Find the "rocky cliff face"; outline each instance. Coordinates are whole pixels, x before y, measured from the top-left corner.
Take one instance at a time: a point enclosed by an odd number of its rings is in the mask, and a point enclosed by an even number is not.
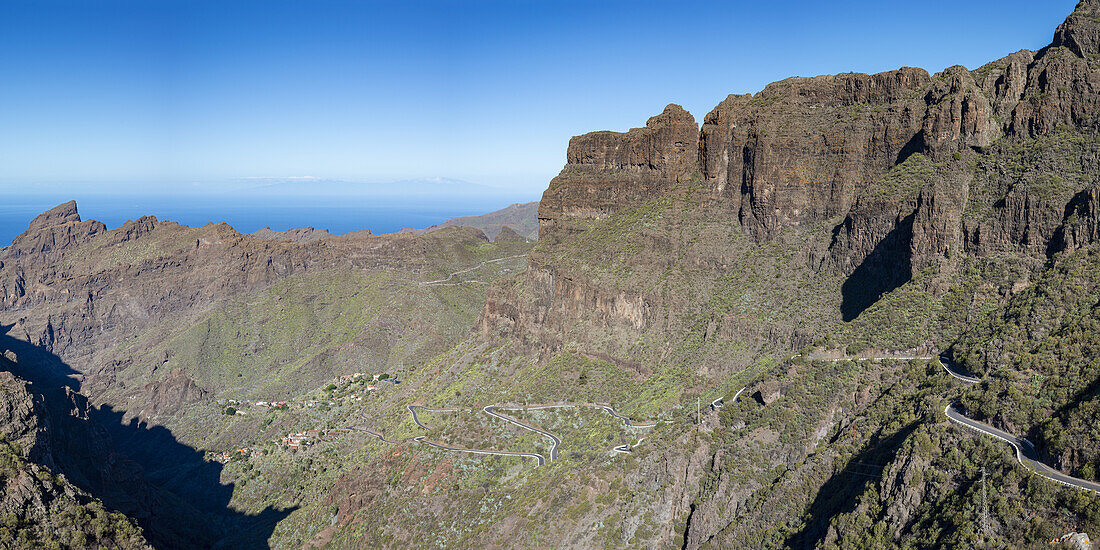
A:
[[[37,216],[29,225],[27,231],[16,237],[6,251],[5,258],[11,259],[27,256],[44,259],[51,253],[85,242],[96,235],[107,230],[103,223],[96,221],[82,221],[78,213],[75,201],[70,201]]]
[[[109,231],[99,222],[81,221],[74,203],[67,203],[38,216],[10,247],[0,248],[0,362],[0,380],[26,380],[30,398],[4,401],[5,388],[0,386],[0,441],[17,445],[28,468],[62,474],[76,487],[138,522],[157,548],[258,547],[265,544],[275,524],[291,513],[287,506],[256,505],[261,514],[239,512],[231,504],[235,488],[221,479],[222,464],[207,459],[202,448],[247,445],[241,437],[256,437],[260,417],[240,417],[252,426],[225,428],[226,414],[210,419],[215,392],[235,391],[233,399],[288,399],[340,374],[370,366],[385,371],[411,358],[432,357],[466,334],[482,301],[485,283],[523,264],[508,258],[519,258],[531,246],[517,235],[493,245],[477,228],[450,228],[427,235],[371,235],[367,232],[304,242],[256,239],[221,223],[192,228],[146,216]],[[466,285],[462,276],[441,292],[419,281],[446,278],[454,272],[471,273],[479,283]],[[228,436],[216,430],[240,430]]]
[[[567,166],[559,176],[552,181],[539,204],[539,239],[560,239],[569,232],[568,220],[590,218],[601,219],[629,204],[671,191],[677,182],[687,182],[697,170],[696,155],[699,128],[692,115],[677,105],[669,105],[661,114],[650,118],[645,127],[634,129],[625,133],[597,132],[571,138],[567,151]]]
[[[1087,0],[1059,28],[1051,45],[1038,52],[1021,51],[972,71],[958,65],[935,75],[908,67],[876,75],[852,74],[788,79],[768,86],[758,94],[727,97],[697,127],[691,115],[673,104],[642,127],[625,133],[595,132],[571,139],[563,172],[551,182],[539,206],[540,242],[521,287],[490,295],[482,325],[485,333],[512,333],[550,347],[585,340],[583,326],[612,327],[624,339],[674,324],[662,311],[695,306],[657,287],[636,289],[586,268],[571,268],[551,251],[582,248],[581,239],[592,240],[599,227],[616,225],[664,197],[677,206],[632,228],[634,252],[629,260],[610,256],[629,253],[626,247],[584,259],[635,271],[665,267],[710,271],[703,279],[721,278],[724,264],[751,261],[752,247],[737,250],[739,236],[748,237],[757,249],[800,242],[793,278],[841,277],[839,321],[851,321],[885,294],[927,269],[949,274],[964,257],[982,259],[1006,254],[1039,262],[1055,252],[1091,242],[1095,224],[1089,200],[1100,171],[1097,131],[1100,95],[1097,1]],[[712,247],[699,251],[700,228],[723,225],[726,233],[711,234]]]
[[[0,310],[12,336],[56,354],[90,378],[84,389],[92,391],[110,383],[111,365],[93,356],[132,334],[166,320],[186,318],[240,293],[254,292],[291,276],[337,268],[377,270],[398,264],[411,271],[432,269],[423,254],[433,239],[402,236],[340,238],[301,243],[256,239],[239,233],[224,223],[192,228],[146,216],[108,232],[102,223],[80,220],[74,203],[67,203],[38,216],[10,247],[0,249]],[[470,239],[484,240],[476,230],[464,229]],[[101,369],[107,378],[94,376]]]
[[[66,477],[58,476],[59,450],[51,440],[64,434],[63,419],[52,419],[40,397],[35,396],[28,383],[8,370],[14,366],[9,352],[6,358],[0,358],[0,484],[5,488],[0,494],[0,517],[4,518],[0,530],[0,539],[4,547],[20,548],[41,547],[92,548],[151,548],[134,522],[120,513],[107,511],[102,502],[72,484]],[[98,469],[107,470],[109,465],[100,464]],[[85,440],[85,445],[94,446],[93,442]]]

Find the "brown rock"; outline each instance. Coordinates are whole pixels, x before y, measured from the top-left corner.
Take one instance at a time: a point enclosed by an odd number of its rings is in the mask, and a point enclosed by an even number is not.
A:
[[[12,259],[28,255],[44,254],[83,243],[100,233],[106,230],[106,226],[98,221],[82,221],[78,213],[75,201],[70,201],[37,216],[29,225],[28,230],[16,237],[7,249],[0,249],[0,255]]]
[[[302,228],[294,228],[283,231],[274,231],[269,227],[265,227],[250,234],[254,238],[262,240],[276,240],[292,242],[312,242],[334,236],[325,229],[319,230],[312,227]]]
[[[493,242],[527,242],[526,238],[519,234],[508,225],[503,225]]]
[[[1096,0],[1083,0],[1077,5],[1075,10],[1056,31],[1052,46],[1057,47],[1066,47],[1072,51],[1078,56],[1084,58],[1094,54],[1100,54],[1100,3]]]

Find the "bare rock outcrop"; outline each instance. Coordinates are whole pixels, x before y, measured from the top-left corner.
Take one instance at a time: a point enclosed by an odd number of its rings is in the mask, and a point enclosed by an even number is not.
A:
[[[29,225],[28,230],[15,238],[2,256],[11,259],[29,255],[42,256],[54,251],[61,250],[84,242],[107,229],[104,224],[95,220],[82,221],[78,213],[75,201],[69,201],[37,216]]]
[[[260,240],[276,240],[302,243],[315,241],[333,237],[333,235],[325,229],[316,229],[312,227],[302,228],[294,228],[281,231],[276,231],[266,226],[250,234],[253,237]]]
[[[597,248],[583,265],[616,264],[621,272],[691,269],[702,280],[716,280],[730,263],[746,262],[728,247],[699,245],[701,228],[726,224],[730,233],[714,233],[713,239],[745,234],[758,244],[804,241],[800,259],[809,270],[843,279],[841,320],[850,321],[885,294],[930,267],[947,274],[966,256],[985,258],[1005,253],[1037,263],[1058,251],[1093,242],[1098,224],[1090,193],[1100,172],[1100,151],[1096,137],[1100,99],[1098,0],[1083,1],[1057,32],[1050,46],[1038,52],[1019,51],[972,71],[957,65],[934,75],[913,67],[876,74],[844,74],[782,80],[753,95],[730,95],[709,113],[698,130],[691,115],[674,105],[630,132],[594,132],[571,139],[564,168],[545,192],[539,208],[540,240],[550,245],[531,255],[523,286],[489,294],[481,325],[484,334],[513,334],[539,347],[577,345],[595,354],[602,344],[588,342],[587,326],[612,334],[602,339],[624,341],[673,326],[675,316],[696,308],[689,297],[643,285],[624,285],[553,257],[545,251],[589,249],[583,242],[602,221],[624,212],[645,211],[661,199],[680,198],[682,209],[631,228],[638,243],[629,259]],[[760,332],[798,337],[791,327],[772,327]]]
[[[669,192],[677,182],[688,181],[697,171],[698,127],[692,115],[679,106],[668,105],[662,113],[650,118],[644,128],[636,128],[624,133],[605,131],[595,132],[571,138],[567,152],[567,165],[560,175],[552,180],[539,205],[539,239],[554,238],[560,226],[568,232],[568,223],[564,227],[559,223],[564,219],[605,218],[617,210],[634,202]]]

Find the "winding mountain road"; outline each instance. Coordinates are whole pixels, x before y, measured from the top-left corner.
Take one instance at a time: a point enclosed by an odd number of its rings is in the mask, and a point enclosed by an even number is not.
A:
[[[411,414],[414,422],[421,428],[429,431],[431,428],[421,422],[416,411],[420,409],[430,412],[469,412],[471,409],[434,409],[416,405],[408,405],[407,408]]]
[[[1084,490],[1100,493],[1100,484],[1067,475],[1041,462],[1041,458],[1032,443],[1026,439],[1020,438],[982,422],[969,418],[960,410],[956,404],[951,404],[946,407],[944,412],[950,421],[960,424],[968,428],[1004,441],[1015,449],[1018,462],[1032,471],[1041,476],[1064,485]],[[949,358],[941,356],[940,361],[944,369],[953,377],[970,384],[980,383],[980,379],[965,375],[957,370]]]
[[[400,441],[388,440],[383,435],[368,428],[361,426],[350,426],[344,429],[351,431],[360,431],[368,434],[375,437],[380,440],[387,443],[393,444],[397,444],[401,443]]]
[[[530,458],[534,458],[539,466],[545,465],[546,460],[541,454],[534,453],[480,450],[449,446],[426,440],[425,436],[413,437],[413,441],[433,447],[449,451],[462,452],[473,454],[504,456],[517,456]]]
[[[597,407],[607,412],[612,416],[623,421],[624,425],[630,428],[651,428],[656,426],[656,422],[645,424],[636,424],[629,418],[619,415],[614,408],[607,404],[557,404],[555,405],[538,405],[515,408],[495,407],[501,410],[514,411],[523,411],[565,408]],[[557,447],[560,442],[557,437],[547,432],[528,426],[523,426],[558,441],[551,447],[552,459],[556,459],[557,453]],[[645,438],[641,438],[632,446],[628,444],[624,444],[613,447],[611,451],[622,453],[631,453],[633,447],[637,447]],[[494,414],[487,410],[486,410],[487,413]],[[493,415],[502,418],[500,415]]]
[[[561,439],[553,433],[495,411],[494,409],[508,411],[521,411],[563,408],[598,407],[619,419],[629,428],[650,428],[656,426],[656,423],[636,424],[629,418],[619,415],[612,406],[602,404],[573,404],[541,405],[522,407],[487,406],[481,409],[487,415],[510,423],[543,436],[550,440],[549,458],[537,453],[472,449],[447,445],[427,440],[425,436],[419,436],[403,441],[388,440],[381,434],[363,425],[348,426],[340,429],[347,431],[357,431],[365,433],[387,443],[394,444],[410,441],[449,451],[483,455],[516,456],[535,459],[540,466],[557,459]],[[430,430],[431,428],[420,419],[418,411],[437,412],[472,412],[472,409],[451,408],[447,409],[437,409],[416,405],[406,405],[407,409],[410,413],[415,424],[421,429]],[[622,453],[629,453],[633,447],[637,447],[646,438],[641,438],[633,446],[625,444],[614,447],[611,450]],[[365,420],[371,420],[362,410],[359,415]]]
[[[721,408],[725,405],[723,398],[720,397],[711,402],[711,409],[717,410]],[[735,403],[740,396],[747,388],[747,386],[741,388],[734,396],[731,401],[731,403]]]
[[[560,438],[549,432],[519,421],[506,415],[500,414],[493,411],[494,406],[487,406],[482,409],[487,415],[504,420],[522,428],[542,435],[551,441],[551,446],[549,452],[551,462],[557,459],[557,449],[561,442]]]
[[[623,421],[624,425],[631,428],[650,428],[654,427],[658,424],[655,422],[640,424],[635,424],[630,418],[619,415],[611,405],[597,405],[602,409],[609,413],[612,416]]]
[[[546,458],[540,454],[534,453],[503,451],[479,450],[450,446],[426,440],[425,436],[418,436],[411,440],[437,448],[451,451],[485,455],[510,456],[519,456],[537,459],[539,467],[546,463]],[[488,409],[493,407],[485,407],[483,411],[491,416],[503,419],[524,428],[551,437],[553,443],[551,449],[551,461],[556,457],[556,449],[561,440],[549,433],[524,424],[504,416],[495,413]],[[432,429],[422,422],[417,413],[418,409],[430,412],[469,412],[471,409],[434,409],[416,405],[408,405],[407,408],[412,415],[413,421],[421,428],[427,430]]]
[[[488,284],[483,281],[466,281],[459,283],[448,283],[454,276],[476,270],[488,264],[502,262],[508,260],[527,256],[527,254],[521,254],[484,261],[475,266],[451,273],[447,278],[431,281],[421,281],[418,286],[446,285],[472,283]]]
[[[948,364],[953,364],[949,358],[945,356],[940,356],[939,358],[941,365],[948,374],[957,379],[970,384],[975,384],[980,383],[980,379],[965,375],[955,369],[951,368]]]
[[[486,414],[544,436],[550,440],[549,460],[539,453],[483,450],[456,447],[430,441],[421,435],[407,440],[449,451],[483,455],[514,456],[535,459],[540,467],[557,459],[561,439],[550,432],[493,410],[520,411],[562,408],[597,407],[623,422],[625,426],[632,428],[653,428],[657,423],[635,423],[630,418],[620,415],[611,405],[604,403],[591,404],[573,404],[541,405],[510,408],[489,405],[480,409]],[[970,429],[1006,442],[1015,449],[1018,462],[1039,475],[1058,483],[1084,490],[1100,493],[1100,483],[1069,476],[1043,463],[1033,444],[1026,439],[1020,438],[982,422],[969,418],[955,403],[945,407],[945,414],[949,420]],[[981,379],[961,373],[947,356],[939,356],[941,366],[950,376],[967,384],[979,384]],[[473,409],[434,409],[416,405],[406,405],[415,424],[422,429],[431,430],[429,426],[422,422],[417,411],[440,412],[471,412]],[[343,429],[366,433],[386,443],[398,444],[403,441],[388,440],[381,434],[361,425],[353,425]],[[625,444],[613,447],[612,452],[629,453],[645,439],[641,438],[632,446]],[[746,389],[741,387],[730,402],[735,402]],[[711,403],[717,409],[724,404],[720,398]],[[369,421],[364,411],[359,415]]]

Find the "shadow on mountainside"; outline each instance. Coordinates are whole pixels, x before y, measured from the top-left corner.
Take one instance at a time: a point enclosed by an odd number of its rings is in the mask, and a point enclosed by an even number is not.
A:
[[[257,514],[247,514],[229,507],[234,485],[220,483],[221,464],[204,460],[203,453],[178,441],[168,428],[150,425],[136,419],[124,421],[124,412],[107,406],[93,407],[79,391],[79,373],[49,351],[7,335],[10,326],[0,326],[0,350],[14,351],[19,362],[10,366],[13,373],[29,383],[31,392],[48,421],[48,452],[37,461],[63,474],[75,485],[103,501],[105,505],[137,520],[154,546],[161,549],[226,548],[265,548],[276,524],[294,510],[268,508]]]
[[[848,513],[854,510],[858,501],[858,497],[870,483],[877,483],[883,474],[883,468],[894,460],[901,445],[917,428],[919,423],[915,422],[905,426],[893,434],[885,438],[881,438],[877,435],[846,463],[844,469],[832,475],[822,486],[809,508],[809,516],[802,530],[788,538],[785,546],[789,548],[815,548],[822,542],[833,519],[842,514]]]
[[[874,248],[842,285],[842,297],[841,312],[845,322],[852,321],[884,295],[908,282],[912,277],[912,266],[909,251],[912,238],[912,230],[915,213],[901,220]]]

